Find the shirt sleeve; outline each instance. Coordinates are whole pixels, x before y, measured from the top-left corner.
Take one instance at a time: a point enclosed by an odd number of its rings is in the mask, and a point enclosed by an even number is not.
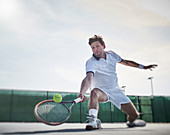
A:
[[[115,52],[115,55],[117,62],[122,62],[123,59],[117,54]]]
[[[119,55],[112,51],[110,51],[110,52],[114,58],[115,58],[117,62],[122,62],[123,60]]]
[[[96,71],[95,63],[90,60],[89,59],[86,63],[86,74],[90,72],[92,72],[94,74]]]

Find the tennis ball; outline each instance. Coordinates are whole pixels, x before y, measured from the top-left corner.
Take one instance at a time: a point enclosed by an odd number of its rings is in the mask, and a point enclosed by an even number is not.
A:
[[[59,103],[62,101],[62,96],[59,94],[55,94],[53,97],[54,102]]]

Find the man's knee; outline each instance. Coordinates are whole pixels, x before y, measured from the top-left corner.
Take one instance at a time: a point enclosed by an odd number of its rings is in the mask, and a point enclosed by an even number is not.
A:
[[[90,97],[98,97],[98,90],[97,89],[93,89],[91,92]]]
[[[107,95],[102,91],[100,89],[96,88],[95,88],[91,91],[90,98],[90,99],[94,99],[99,101],[98,102],[102,103],[107,101],[108,99]]]

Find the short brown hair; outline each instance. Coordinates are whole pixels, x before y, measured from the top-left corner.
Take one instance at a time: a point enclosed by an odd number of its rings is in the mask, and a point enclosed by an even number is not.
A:
[[[89,42],[88,42],[90,46],[93,42],[99,41],[102,46],[104,46],[105,43],[104,42],[102,37],[100,36],[94,35],[93,37],[89,38]]]

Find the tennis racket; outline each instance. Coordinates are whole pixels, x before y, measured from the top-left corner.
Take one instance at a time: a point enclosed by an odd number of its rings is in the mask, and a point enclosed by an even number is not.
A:
[[[75,99],[72,101],[65,101],[67,102],[62,101],[59,103],[57,103],[52,100],[46,100],[42,101],[35,106],[34,112],[37,119],[46,124],[55,126],[56,125],[60,125],[67,121],[69,118],[71,114],[71,110],[74,105],[78,103],[83,102],[87,100],[87,98],[85,95],[83,99],[79,98]],[[70,104],[71,104],[69,108],[68,105]]]

